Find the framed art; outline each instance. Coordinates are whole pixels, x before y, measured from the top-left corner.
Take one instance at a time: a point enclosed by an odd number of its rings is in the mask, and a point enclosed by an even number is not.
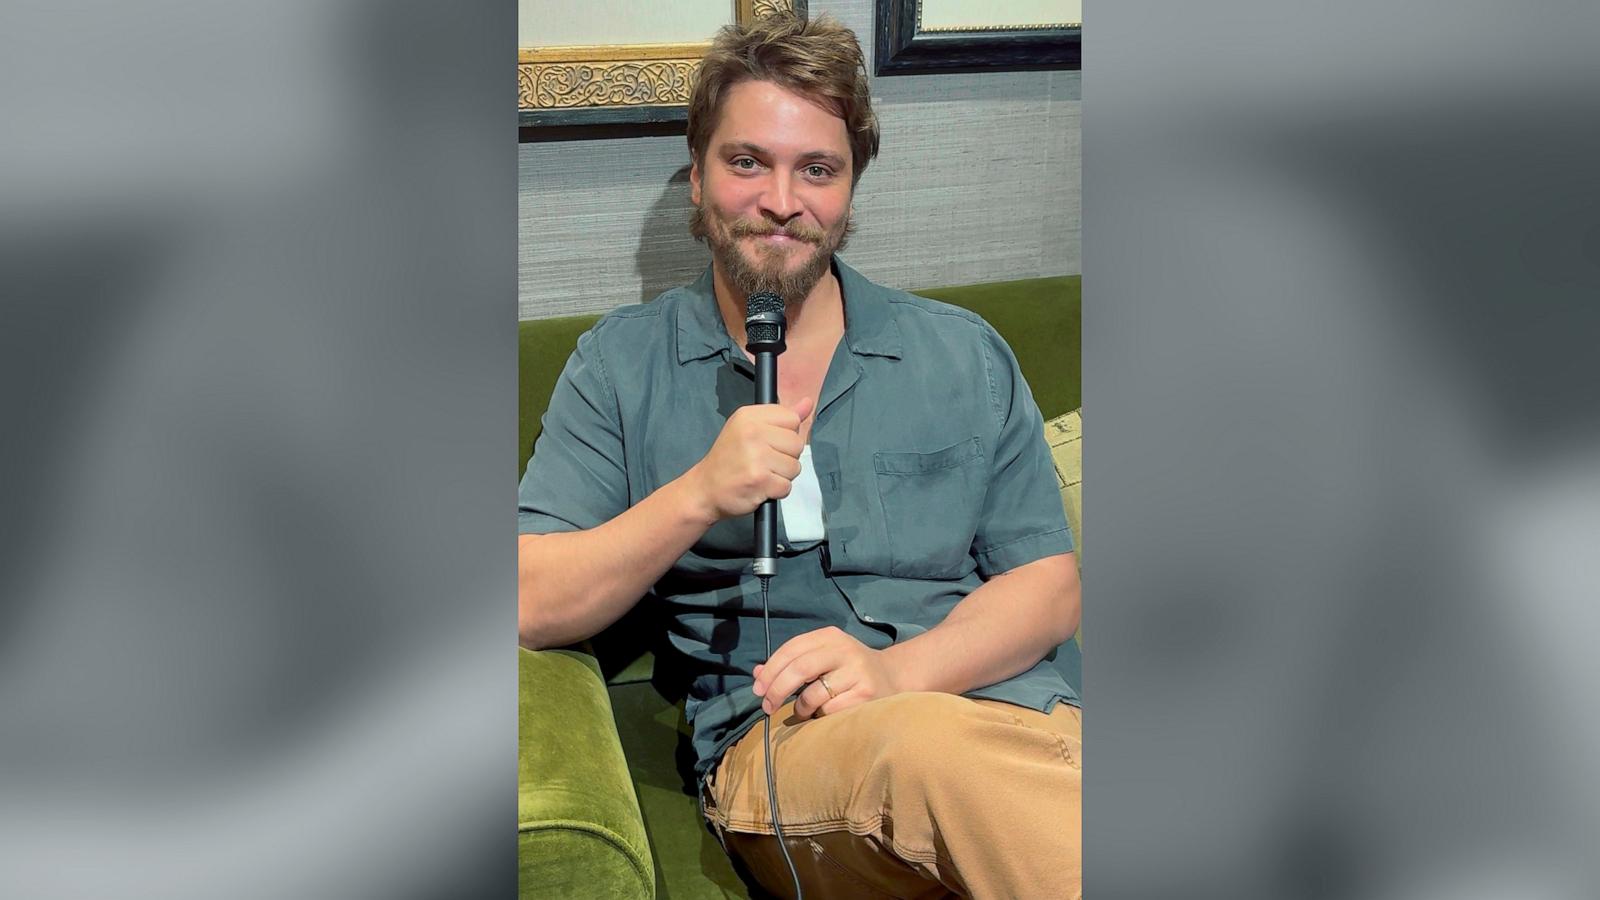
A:
[[[749,21],[783,9],[805,15],[805,0],[678,0],[666,4],[651,0],[586,0],[581,4],[552,0],[519,0],[518,69],[519,125],[524,128],[597,125],[619,126],[685,122],[689,87],[716,29],[726,24]]]
[[[1082,0],[1012,0],[1001,7],[985,0],[875,0],[875,75],[1053,69],[1081,69]]]

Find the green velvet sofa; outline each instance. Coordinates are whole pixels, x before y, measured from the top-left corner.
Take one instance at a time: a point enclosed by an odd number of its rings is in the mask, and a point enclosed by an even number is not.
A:
[[[660,629],[641,608],[581,647],[533,652],[519,649],[519,868],[521,897],[670,898],[674,900],[762,896],[745,882],[700,819],[690,775],[693,760],[682,703],[655,667],[648,637]],[[974,310],[992,324],[1013,348],[1045,420],[1081,407],[1080,354],[1081,301],[1078,275],[924,290],[917,293]],[[529,458],[554,384],[579,335],[593,325],[598,315],[520,322],[519,419],[519,478]],[[1057,657],[1065,677],[1081,691],[1080,657],[1074,651]]]

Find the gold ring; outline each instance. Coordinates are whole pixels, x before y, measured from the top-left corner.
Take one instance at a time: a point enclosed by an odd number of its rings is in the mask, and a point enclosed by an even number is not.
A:
[[[836,696],[827,682],[825,675],[821,675],[818,679],[831,699]]]

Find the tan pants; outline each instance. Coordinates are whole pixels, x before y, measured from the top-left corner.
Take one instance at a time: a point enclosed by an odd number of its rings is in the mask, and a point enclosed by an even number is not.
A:
[[[1081,711],[1062,702],[1049,715],[1006,703],[939,693],[906,693],[872,701],[833,715],[794,722],[791,703],[772,718],[772,754],[785,839],[807,898],[940,898],[955,895],[979,898],[1080,898],[1081,894]],[[705,814],[726,847],[764,888],[780,897],[794,897],[792,878],[773,835],[768,805],[762,728],[759,723],[729,749],[706,783]]]

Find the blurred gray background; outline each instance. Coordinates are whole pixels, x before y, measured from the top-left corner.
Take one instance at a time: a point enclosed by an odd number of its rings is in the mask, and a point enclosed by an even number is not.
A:
[[[515,142],[512,6],[289,2],[227,9],[173,3],[8,7],[0,24],[0,338],[4,538],[0,543],[0,897],[510,896],[514,890],[513,518],[505,467],[514,432],[514,324],[529,307],[529,209],[546,191]],[[1085,815],[1087,893],[1096,897],[1595,897],[1600,805],[1593,643],[1600,592],[1600,405],[1592,346],[1600,331],[1600,183],[1600,22],[1593,2],[1353,4],[1294,8],[1259,0],[1090,5],[1082,91],[1086,406],[1085,499],[1101,548],[1085,590],[1091,710]],[[677,137],[616,208],[680,222]],[[859,252],[870,275],[895,278],[891,209],[863,210]],[[883,87],[886,121],[987,87]],[[636,245],[601,258],[618,304],[649,291]],[[1001,79],[1024,95],[1077,105],[1078,85],[1060,75]],[[939,187],[905,171],[906,209],[938,221]],[[971,106],[965,132],[1015,116],[1000,97]],[[1014,226],[993,208],[973,228],[978,243]],[[1060,218],[1060,257],[1070,262],[1076,214]],[[887,157],[862,188],[892,195]],[[993,159],[1026,154],[1009,126]],[[859,29],[866,3],[840,6]]]
[[[1096,567],[1085,583],[1086,681],[1093,693],[1085,796],[1086,894],[1096,897],[1600,897],[1593,853],[1600,797],[1592,646],[1600,589],[1594,546],[1600,537],[1600,387],[1593,348],[1600,335],[1600,178],[1600,5],[1566,0],[1507,7],[1480,2],[1287,6],[1262,0],[1094,5],[1087,10],[1084,84],[1084,392],[1094,427],[1084,453],[1084,503],[1097,535]]]
[[[891,287],[910,289],[1080,273],[1080,149],[1081,73],[1074,70],[874,77],[871,86],[881,134],[880,154],[865,170],[854,204],[857,228],[842,256],[866,276]],[[709,250],[689,236],[688,147],[683,135],[527,142],[519,148],[519,314],[523,319],[605,312],[693,281],[710,262]],[[809,0],[809,15],[831,14],[858,35],[872,71],[874,0]]]
[[[4,539],[0,544],[0,897],[510,897],[515,888],[515,661],[514,512],[504,474],[515,434],[515,9],[412,2],[326,4],[295,1],[223,8],[184,3],[9,5],[0,18],[0,338]]]

